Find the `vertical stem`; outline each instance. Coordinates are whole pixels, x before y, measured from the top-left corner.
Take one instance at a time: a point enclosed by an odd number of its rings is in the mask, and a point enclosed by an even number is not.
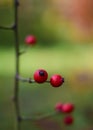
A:
[[[16,60],[16,67],[15,70],[16,68],[15,81],[14,96],[15,102],[16,116],[18,122],[19,124],[21,119],[20,116],[19,101],[19,82],[17,78],[16,77],[18,74],[19,76],[19,44],[18,29],[18,0],[14,0],[14,9],[15,13],[14,11],[15,15],[14,13],[15,17],[15,23],[13,29],[14,29],[15,43],[15,48],[16,58],[15,56]]]
[[[15,46],[16,60],[16,75],[19,74],[19,45],[18,32],[18,16],[17,5],[16,0],[15,1],[15,23],[14,28],[15,42]],[[15,87],[15,94],[19,93],[18,92],[17,89],[18,91],[18,81],[15,75],[15,82],[16,80],[15,84],[16,82]],[[15,95],[16,97],[18,96],[16,95]]]

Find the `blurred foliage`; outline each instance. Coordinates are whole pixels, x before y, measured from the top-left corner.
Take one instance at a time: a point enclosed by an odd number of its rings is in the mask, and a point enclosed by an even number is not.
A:
[[[81,43],[92,43],[92,34],[93,36],[92,29],[92,24],[89,24],[89,22],[92,22],[92,18],[90,18],[91,14],[90,16],[89,8],[91,4],[92,7],[92,3],[89,1],[89,2],[86,0],[86,2],[82,1],[82,5],[83,3],[84,5],[84,10],[81,10],[82,6],[80,6],[80,9],[78,13],[78,10],[74,9],[74,5],[76,8],[76,4],[77,0],[73,1],[73,0],[69,3],[69,1],[65,2],[64,0],[58,1],[54,0],[48,1],[50,0],[40,0],[42,1],[34,0],[30,0],[24,1],[26,0],[20,0],[19,13],[19,36],[20,44],[22,44],[26,35],[31,34],[36,35],[36,36],[42,47],[44,46],[48,47],[60,44],[64,45],[65,44],[67,45],[71,43],[76,43],[74,44]],[[0,26],[12,26],[14,23],[14,4],[12,0],[6,0],[2,1],[2,0],[0,2]],[[5,31],[0,30],[0,38],[1,46],[8,47],[13,46],[13,42],[14,42],[12,31],[5,32]],[[80,20],[82,20],[84,24],[78,26],[78,24]],[[79,0],[77,7],[80,5],[81,5],[81,2]],[[88,22],[88,17],[89,15],[90,20]],[[71,10],[70,6],[71,6],[73,10]],[[76,21],[74,19],[77,19],[77,24]],[[81,16],[82,13],[82,18]],[[85,23],[87,22],[88,24]],[[89,27],[87,26],[90,25]],[[80,15],[80,19],[79,17]],[[86,15],[86,19],[85,17]]]

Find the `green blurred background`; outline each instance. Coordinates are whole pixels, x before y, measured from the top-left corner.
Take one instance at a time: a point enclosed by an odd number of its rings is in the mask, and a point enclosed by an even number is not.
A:
[[[64,115],[56,116],[46,120],[41,120],[34,122],[28,121],[21,124],[22,130],[28,129],[39,130],[71,130],[88,130],[93,129],[93,105],[92,101],[93,95],[93,62],[92,58],[93,54],[92,35],[84,34],[85,30],[77,30],[77,26],[76,29],[74,23],[65,18],[56,7],[60,5],[59,3],[54,4],[56,0],[47,1],[45,0],[20,0],[19,13],[19,32],[20,50],[25,50],[25,45],[24,40],[27,34],[31,34],[35,35],[38,41],[36,45],[28,49],[28,52],[20,57],[20,74],[24,77],[33,77],[34,71],[40,68],[46,69],[48,73],[50,79],[50,76],[57,73],[62,75],[65,79],[65,83],[62,87],[55,89],[49,84],[45,83],[40,85],[36,84],[20,83],[20,87],[19,91],[21,114],[29,117],[33,115],[48,113],[54,112],[54,107],[57,102],[71,102],[75,104],[75,110],[72,114],[75,120],[72,126],[65,126],[62,120],[63,120]],[[14,105],[12,99],[14,92],[14,86],[15,64],[15,50],[14,46],[15,42],[14,39],[14,35],[12,31],[4,30],[0,30],[0,60],[1,58],[0,67],[0,130],[16,130],[16,126],[15,111]],[[12,26],[14,22],[14,13],[13,0],[0,0],[0,26]]]

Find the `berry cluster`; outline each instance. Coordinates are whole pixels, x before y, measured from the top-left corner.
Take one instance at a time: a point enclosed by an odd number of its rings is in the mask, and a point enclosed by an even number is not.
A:
[[[41,69],[37,70],[36,70],[34,74],[34,80],[38,83],[42,83],[46,82],[48,78],[48,74],[45,70]],[[49,81],[52,86],[54,87],[58,87],[62,85],[64,82],[64,78],[60,75],[56,74],[52,76],[51,75],[50,81]]]
[[[70,103],[66,103],[62,104],[63,103],[57,103],[55,107],[56,112],[64,113],[65,114],[69,114],[74,111],[74,105]],[[64,119],[64,123],[67,125],[68,125],[72,124],[74,120],[72,116],[70,115],[66,115]]]

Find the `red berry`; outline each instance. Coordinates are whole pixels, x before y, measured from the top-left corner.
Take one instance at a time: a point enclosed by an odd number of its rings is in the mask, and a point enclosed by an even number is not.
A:
[[[57,74],[56,74],[54,75],[50,78],[50,82],[53,87],[58,87],[62,85],[64,81],[64,78],[61,78],[63,77]]]
[[[38,69],[40,70],[36,70],[34,74],[34,80],[38,83],[42,83],[46,81],[48,77],[48,73],[44,70],[42,69]]]
[[[66,116],[64,119],[64,123],[67,125],[71,125],[72,124],[74,119],[73,118],[72,116]]]
[[[55,106],[55,110],[58,112],[61,112],[62,110],[62,108],[63,104],[59,102],[59,104],[58,102]]]
[[[74,109],[74,105],[70,103],[65,103],[67,104],[63,104],[62,108],[62,112],[67,113],[69,113],[73,111]]]
[[[25,43],[28,45],[34,45],[36,42],[36,37],[32,35],[28,35],[25,39]]]

